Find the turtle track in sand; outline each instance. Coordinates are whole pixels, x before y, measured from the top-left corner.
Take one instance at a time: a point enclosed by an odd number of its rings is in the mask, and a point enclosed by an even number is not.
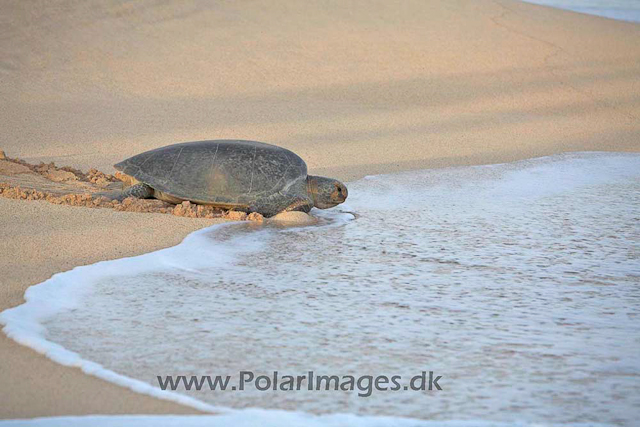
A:
[[[126,175],[118,173],[114,175],[107,174],[92,168],[86,173],[70,167],[59,167],[52,163],[31,164],[21,159],[8,157],[0,150],[0,197],[22,200],[43,200],[54,204],[95,208],[110,208],[118,211],[172,214],[178,216],[194,218],[222,218],[232,220],[242,220],[263,221],[263,216],[257,213],[247,214],[243,212],[216,209],[209,206],[197,205],[186,201],[176,206],[156,199],[145,199],[127,198],[121,202],[94,195],[99,192],[120,190],[127,179]]]

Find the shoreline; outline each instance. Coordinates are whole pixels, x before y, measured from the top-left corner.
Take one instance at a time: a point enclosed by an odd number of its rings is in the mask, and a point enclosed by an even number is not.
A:
[[[198,12],[149,8],[126,12],[114,5],[57,12],[27,10],[17,1],[6,4],[16,22],[0,31],[0,70],[8,82],[0,91],[9,108],[0,109],[0,121],[7,124],[0,149],[33,163],[42,160],[87,170],[92,166],[109,173],[112,164],[138,152],[174,142],[212,138],[258,139],[291,149],[307,161],[310,173],[327,175],[348,181],[367,175],[417,169],[499,163],[573,151],[640,151],[640,25],[511,1],[453,1],[444,6],[436,1],[407,3],[401,11],[383,3],[371,7],[354,1],[338,11],[294,2],[267,11],[260,7],[241,11],[232,5]],[[0,259],[0,310],[22,304],[25,288],[80,265],[141,254],[175,245],[191,232],[217,221],[62,206],[0,198],[0,253],[9,255]],[[194,414],[196,410],[139,394],[57,364],[0,334],[1,418],[95,414]],[[239,28],[260,38],[234,38]],[[324,34],[325,27],[334,22],[336,35]],[[200,40],[225,40],[223,48]],[[194,38],[180,36],[181,30],[192,30]],[[27,36],[18,30],[29,25],[32,31]],[[235,65],[232,73],[223,63]]]
[[[88,375],[131,390],[146,396],[151,396],[170,403],[178,403],[196,411],[200,410],[208,414],[231,415],[236,409],[224,406],[220,407],[186,394],[165,391],[136,378],[120,374],[66,348],[60,347],[56,342],[47,340],[38,330],[40,319],[41,312],[55,312],[68,310],[68,307],[62,308],[56,303],[49,303],[51,294],[58,288],[60,293],[55,299],[75,305],[76,295],[81,294],[83,286],[96,286],[95,276],[109,277],[113,274],[118,275],[120,271],[127,271],[126,276],[147,272],[154,269],[158,259],[180,259],[184,262],[185,253],[192,253],[193,249],[208,243],[200,243],[203,228],[191,233],[178,245],[152,253],[79,267],[65,273],[64,278],[59,274],[29,290],[29,302],[23,307],[9,314],[0,313],[0,322],[6,324],[9,329],[8,333],[17,341],[63,366],[79,368]],[[516,162],[501,163],[509,170],[525,168],[533,163],[538,165],[577,159],[582,160],[597,156],[621,158],[632,153],[614,152],[581,152],[581,153],[540,157]],[[462,166],[451,166],[446,169],[462,169],[467,172],[469,168],[481,168],[482,165],[468,167]],[[542,187],[549,187],[549,183],[553,178],[542,178]],[[193,264],[180,264],[184,267],[195,268],[201,261],[196,260]],[[268,415],[272,408],[256,409]],[[78,279],[87,277],[88,283],[83,283]],[[233,249],[228,256],[234,257]],[[101,273],[93,272],[97,267]],[[163,268],[162,261],[157,266]],[[296,412],[291,412],[289,416],[294,416]],[[226,262],[223,254],[222,264]],[[393,173],[389,179],[395,179]],[[224,225],[226,221],[215,225]],[[274,413],[282,409],[273,409]],[[594,163],[594,170],[599,167]],[[318,414],[308,413],[313,417]],[[210,266],[208,262],[204,265]]]
[[[55,411],[48,411],[38,416],[89,415],[97,413],[118,414],[206,414],[210,412],[200,410],[193,404],[179,403],[174,399],[164,399],[147,393],[132,391],[133,385],[127,386],[81,371],[78,366],[62,365],[1,333],[0,338],[0,356],[13,359],[15,370],[7,371],[3,368],[0,374],[7,380],[19,384],[30,383],[25,392],[32,392],[34,386],[41,394],[58,390],[61,384],[49,384],[51,373],[43,378],[32,374],[23,379],[21,375],[36,366],[40,372],[54,372],[54,377],[81,390],[82,410],[77,406],[78,396],[70,400],[58,395]],[[152,213],[119,212],[75,206],[51,205],[44,201],[24,201],[0,198],[0,214],[26,217],[26,222],[32,226],[39,222],[31,216],[37,211],[44,211],[49,216],[48,208],[22,209],[31,204],[50,206],[55,210],[59,209],[66,222],[77,210],[82,222],[91,217],[91,211],[101,211],[106,215],[98,215],[100,222],[113,215],[124,217],[115,219],[121,224],[141,225],[147,216],[154,217],[148,232],[158,232],[162,240],[149,242],[136,233],[133,237],[135,244],[128,248],[116,247],[118,255],[106,257],[98,253],[86,253],[86,245],[81,245],[82,255],[76,253],[72,261],[59,263],[69,268],[47,266],[43,268],[31,268],[29,272],[15,271],[0,263],[0,273],[12,272],[19,278],[13,279],[18,283],[0,297],[0,311],[24,304],[24,291],[31,286],[40,284],[49,279],[48,270],[53,275],[71,270],[76,267],[114,259],[133,257],[175,246],[193,232],[213,225],[227,223],[231,220],[218,219],[188,218]],[[16,402],[12,412],[0,413],[0,419],[10,419],[31,418],[32,407],[27,408],[19,406],[27,396],[2,396],[3,402]],[[451,163],[440,167],[426,169],[454,168],[468,166],[480,166],[484,164],[471,164]],[[99,396],[105,396],[110,399],[110,406],[115,410],[106,412]],[[533,156],[511,161],[488,163],[493,165],[510,163],[546,156]],[[163,233],[162,226],[180,227],[181,232]],[[121,236],[123,240],[133,238],[129,232]],[[46,263],[42,256],[32,261]],[[138,410],[139,405],[145,405],[146,410],[142,412]],[[4,241],[0,246],[0,250],[6,250]],[[25,280],[35,281],[24,286]],[[6,283],[12,280],[10,273]],[[415,169],[401,170],[408,172]],[[44,230],[33,230],[38,233]],[[79,259],[84,260],[76,265]],[[38,276],[44,279],[33,279]],[[622,153],[628,151],[612,151]]]

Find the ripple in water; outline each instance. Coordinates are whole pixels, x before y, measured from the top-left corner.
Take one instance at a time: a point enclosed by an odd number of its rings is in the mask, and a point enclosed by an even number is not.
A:
[[[503,421],[632,423],[640,405],[640,155],[582,153],[500,165],[425,171],[370,177],[351,184],[348,207],[319,213],[325,222],[320,226],[296,229],[252,228],[247,224],[215,227],[202,236],[198,244],[182,243],[182,250],[157,255],[163,267],[137,274],[101,277],[82,298],[82,305],[46,320],[47,338],[117,372],[157,385],[156,375],[233,375],[242,370],[303,376],[308,370],[327,375],[414,375],[428,369],[442,376],[443,391],[374,392],[369,398],[342,391],[259,392],[251,387],[243,392],[182,392],[218,406],[275,408],[322,413],[344,412],[435,419],[474,419]]]

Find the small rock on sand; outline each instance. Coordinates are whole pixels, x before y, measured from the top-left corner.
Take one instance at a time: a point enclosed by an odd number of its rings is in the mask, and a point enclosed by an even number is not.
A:
[[[1,150],[0,151],[0,160],[3,160],[7,158],[5,152]]]
[[[264,221],[264,218],[262,214],[256,212],[252,212],[247,216],[247,220],[251,221],[260,222]]]
[[[138,181],[134,178],[119,171],[115,173],[114,177],[118,180],[123,182],[126,186],[130,186],[135,185]]]
[[[234,221],[241,221],[246,220],[248,215],[244,212],[234,211],[232,210],[227,212],[224,216],[227,219]]]
[[[59,169],[55,169],[45,172],[43,175],[52,181],[57,182],[77,181],[78,177],[74,173],[67,171]]]
[[[318,222],[316,218],[306,213],[297,211],[290,212],[284,212],[280,213],[269,219],[269,221],[278,225],[295,226],[312,225]]]

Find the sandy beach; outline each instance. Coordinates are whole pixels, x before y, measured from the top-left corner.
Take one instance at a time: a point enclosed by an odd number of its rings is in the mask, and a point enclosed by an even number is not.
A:
[[[3,125],[0,149],[32,163],[51,161],[85,170],[94,167],[112,174],[112,164],[137,153],[174,142],[226,138],[253,139],[288,147],[306,160],[311,172],[349,181],[371,174],[459,165],[497,163],[570,151],[640,151],[640,25],[617,21],[508,0],[384,2],[185,2],[165,4],[149,0],[135,3],[62,1],[25,2],[10,0],[3,3],[0,21],[0,121]],[[76,266],[145,253],[179,243],[190,232],[214,223],[210,220],[62,206],[47,203],[0,199],[0,310],[22,304],[25,288]],[[140,395],[54,362],[0,335],[0,418],[83,414],[196,413],[194,409]]]

